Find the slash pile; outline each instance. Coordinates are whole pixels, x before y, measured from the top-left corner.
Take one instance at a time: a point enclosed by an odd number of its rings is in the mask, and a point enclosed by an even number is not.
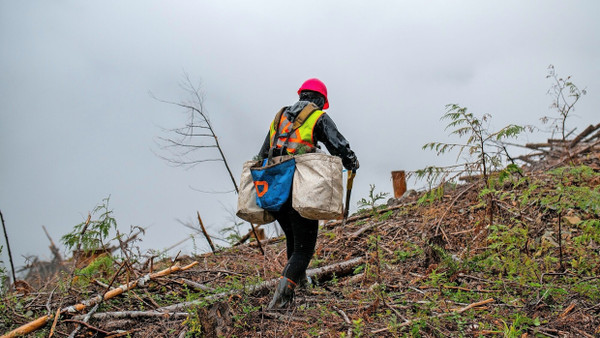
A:
[[[38,318],[43,318],[40,335],[68,336],[78,328],[77,337],[155,336],[174,337],[216,336],[233,337],[260,336],[268,337],[303,336],[339,337],[378,336],[409,336],[434,337],[465,336],[520,336],[525,334],[542,337],[593,336],[600,334],[600,175],[599,124],[569,141],[553,141],[543,145],[526,145],[538,152],[521,158],[531,163],[518,172],[492,174],[490,182],[472,181],[466,184],[446,185],[443,195],[427,199],[423,193],[390,202],[386,205],[354,214],[342,228],[340,221],[325,223],[320,230],[316,252],[309,268],[315,284],[297,291],[293,308],[283,311],[266,311],[274,284],[286,261],[284,241],[280,238],[261,241],[266,254],[261,254],[253,242],[198,256],[166,259],[156,264],[141,264],[141,258],[115,256],[86,275],[76,273],[73,282],[66,273],[36,290],[23,288],[8,294],[0,302],[0,333],[7,333]],[[183,265],[198,261],[196,265],[138,283],[121,295],[73,312],[60,310],[110,292],[115,286],[130,283],[153,271],[170,268],[176,261]]]

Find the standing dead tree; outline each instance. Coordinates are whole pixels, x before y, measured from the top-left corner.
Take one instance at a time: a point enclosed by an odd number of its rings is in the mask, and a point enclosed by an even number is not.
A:
[[[230,168],[211,122],[207,111],[204,106],[204,100],[202,92],[199,85],[194,85],[187,74],[184,74],[185,79],[181,86],[190,97],[190,101],[174,102],[160,99],[151,94],[153,98],[161,102],[180,107],[184,109],[187,116],[187,121],[183,127],[167,130],[171,135],[167,137],[158,137],[162,144],[162,149],[170,151],[170,156],[157,155],[172,165],[180,167],[192,167],[204,162],[213,162],[222,161],[224,164],[236,192],[238,193],[238,186]],[[194,156],[200,151],[205,151],[208,149],[216,149],[219,157],[213,158],[206,158],[203,156]]]
[[[0,217],[3,228],[4,234],[5,239],[7,247],[11,269],[11,270],[13,281],[15,284],[16,280],[15,270],[12,257],[12,253],[10,248],[9,239],[7,233],[3,215],[1,211],[0,212]]]
[[[156,97],[151,93],[152,97],[161,102],[177,106],[184,109],[187,115],[187,121],[183,127],[166,130],[172,135],[168,137],[160,137],[162,144],[162,149],[170,151],[171,156],[165,156],[157,155],[172,165],[180,167],[192,167],[204,162],[213,162],[222,161],[227,171],[236,193],[239,193],[238,185],[234,177],[220,144],[213,125],[210,120],[208,113],[204,106],[204,97],[199,85],[194,85],[188,75],[184,73],[184,80],[181,85],[190,97],[190,101],[176,102],[163,100]],[[216,150],[218,156],[211,158],[207,158],[203,156],[195,156],[198,151],[205,151],[208,149]],[[250,223],[253,232],[256,237],[256,230],[253,224]],[[259,249],[264,255],[264,251],[259,241]]]

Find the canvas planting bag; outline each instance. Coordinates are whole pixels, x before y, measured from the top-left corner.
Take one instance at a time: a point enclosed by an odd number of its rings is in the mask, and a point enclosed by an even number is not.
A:
[[[237,216],[244,220],[254,224],[266,224],[275,221],[274,216],[267,211],[259,207],[256,202],[256,191],[250,168],[254,166],[259,165],[260,161],[248,161],[244,163],[242,173],[240,184],[240,189],[238,197]]]
[[[254,182],[256,193],[256,201],[258,206],[269,211],[278,211],[287,200],[291,192],[292,185],[295,169],[295,159],[291,157],[274,164],[270,155],[269,160],[264,162],[268,165],[252,167],[250,169]]]
[[[309,219],[318,220],[327,220],[340,218],[343,214],[343,168],[341,158],[322,153],[309,153],[295,156],[296,164],[296,169],[294,175],[292,191],[292,207],[304,217]]]

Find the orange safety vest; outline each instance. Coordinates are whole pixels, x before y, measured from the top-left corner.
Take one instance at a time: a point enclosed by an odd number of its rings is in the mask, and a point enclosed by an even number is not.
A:
[[[287,152],[293,155],[302,144],[311,149],[315,147],[313,134],[315,125],[318,120],[324,113],[323,111],[318,109],[316,105],[310,103],[301,111],[293,122],[289,120],[283,112],[286,108],[282,108],[277,114],[270,127],[270,148],[275,144],[277,148],[282,148],[287,139]],[[275,127],[277,125],[279,132],[278,138],[275,143]]]

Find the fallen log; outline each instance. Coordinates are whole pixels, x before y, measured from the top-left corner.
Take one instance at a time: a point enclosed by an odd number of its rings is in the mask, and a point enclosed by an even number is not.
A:
[[[526,162],[531,161],[532,156],[533,157],[546,155],[544,154],[546,153],[533,153],[531,154],[523,155],[516,157],[516,159],[521,160]],[[537,162],[537,161],[538,160],[534,161]]]
[[[197,300],[179,303],[156,309],[155,311],[162,312],[179,312],[188,307],[200,304],[204,302],[217,300],[233,294],[238,294],[242,293],[249,294],[255,294],[263,292],[273,288],[278,282],[280,278],[275,278],[248,287],[243,289],[234,289],[224,292],[216,294]],[[356,267],[364,262],[364,257],[358,257],[349,260],[314,269],[307,270],[307,276],[312,278],[321,279],[327,279],[335,273],[337,277],[346,275],[353,271],[355,267]]]
[[[349,260],[325,266],[324,267],[307,270],[307,276],[318,279],[326,279],[331,277],[335,273],[338,277],[342,276],[347,275],[354,270],[354,268],[363,263],[364,263],[364,257],[358,257]]]
[[[600,128],[600,124],[596,125],[597,126],[592,125],[588,126],[585,130],[574,138],[570,143],[568,147],[568,148],[572,148],[576,145],[587,136],[596,130]]]
[[[179,280],[174,282],[180,283],[197,290],[208,292],[214,292],[214,288],[210,287],[206,285],[183,278]]]
[[[600,145],[600,140],[597,141],[584,147],[580,150],[576,152],[573,156],[577,156],[581,154],[585,153],[589,151],[593,148],[599,145]]]
[[[550,147],[550,143],[526,143],[525,146],[527,148],[539,150],[537,149],[541,148]]]
[[[69,313],[75,313],[81,311],[86,308],[94,305],[98,303],[102,300],[108,300],[138,286],[156,278],[165,276],[175,272],[186,270],[198,264],[197,261],[183,267],[176,265],[155,273],[148,274],[138,279],[127,284],[122,285],[103,294],[74,305],[66,307],[60,310],[60,314]],[[53,319],[54,315],[46,315],[9,332],[2,336],[1,338],[15,337],[33,332],[47,324],[49,320]]]
[[[173,319],[183,319],[187,318],[190,314],[186,312],[162,312],[154,310],[148,311],[121,311],[98,313],[92,314],[90,318],[98,320],[119,319],[146,319],[150,318]],[[72,317],[75,320],[82,320],[87,315],[80,315]]]
[[[598,132],[591,136],[585,140],[583,141],[586,142],[590,142],[595,139],[600,139],[600,131],[598,131]]]

